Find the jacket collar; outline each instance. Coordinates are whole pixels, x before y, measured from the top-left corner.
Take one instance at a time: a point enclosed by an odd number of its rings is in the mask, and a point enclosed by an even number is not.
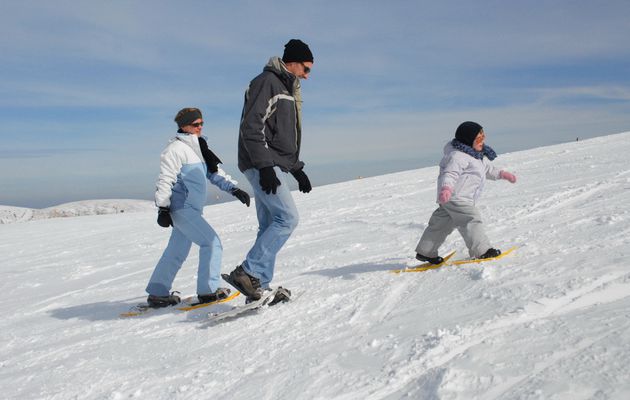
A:
[[[292,94],[296,92],[299,87],[299,80],[296,76],[292,74],[287,70],[286,66],[280,57],[275,56],[270,58],[263,70],[274,73],[283,83]]]
[[[198,137],[194,135],[183,132],[178,130],[177,134],[171,141],[180,141],[184,143],[190,147],[198,155],[201,160],[203,160],[203,155],[202,155],[198,139]]]

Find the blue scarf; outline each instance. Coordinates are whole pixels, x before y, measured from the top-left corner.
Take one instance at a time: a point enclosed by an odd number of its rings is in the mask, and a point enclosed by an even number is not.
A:
[[[457,150],[465,153],[477,159],[482,160],[485,155],[490,161],[494,160],[497,156],[496,152],[489,146],[484,144],[481,151],[476,151],[471,147],[463,143],[456,139],[451,140],[451,145]]]

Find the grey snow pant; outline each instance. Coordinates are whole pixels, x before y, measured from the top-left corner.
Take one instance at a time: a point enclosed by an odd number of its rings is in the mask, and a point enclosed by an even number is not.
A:
[[[488,239],[485,233],[481,216],[478,210],[473,204],[466,202],[455,202],[451,201],[441,205],[433,213],[429,221],[428,226],[424,232],[416,248],[416,252],[428,257],[437,257],[439,248],[454,229],[457,228],[463,238],[472,258],[477,258],[485,253],[491,247]]]

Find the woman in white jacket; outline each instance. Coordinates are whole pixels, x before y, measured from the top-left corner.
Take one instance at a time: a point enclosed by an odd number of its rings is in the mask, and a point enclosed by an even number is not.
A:
[[[438,249],[454,229],[458,229],[463,238],[472,258],[486,258],[500,255],[500,250],[492,248],[484,230],[480,214],[475,205],[483,189],[486,179],[494,180],[505,179],[512,183],[516,183],[516,177],[509,172],[497,169],[489,162],[497,158],[494,150],[485,144],[485,134],[482,127],[474,122],[468,121],[461,124],[456,131],[455,138],[447,143],[444,149],[444,155],[440,163],[440,171],[437,184],[438,190],[437,201],[439,205],[430,218],[429,223],[416,248],[416,259],[436,264],[442,263],[443,259],[438,256]]]
[[[176,115],[175,120],[179,128],[176,136],[172,139],[161,155],[160,173],[156,186],[155,201],[158,208],[158,224],[163,227],[173,226],[168,245],[156,266],[146,289],[149,295],[147,300],[149,307],[166,307],[180,302],[180,297],[170,291],[176,275],[189,253],[192,243],[200,246],[197,285],[197,296],[200,303],[211,302],[228,296],[229,289],[219,288],[222,253],[222,246],[218,236],[201,214],[206,201],[207,180],[221,189],[233,195],[249,207],[250,199],[248,194],[236,187],[237,182],[231,179],[218,165],[221,161],[208,147],[206,140],[201,135],[203,123],[201,111],[196,108],[184,108]]]

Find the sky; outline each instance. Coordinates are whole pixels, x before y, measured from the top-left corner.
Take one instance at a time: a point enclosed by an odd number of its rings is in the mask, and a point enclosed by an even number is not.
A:
[[[308,80],[303,82],[303,137],[301,157],[314,186],[433,165],[440,161],[443,144],[452,138],[459,123],[470,119],[483,125],[489,146],[502,153],[630,130],[630,23],[630,1],[531,1],[518,3],[499,1],[320,1],[287,3],[279,1],[11,1],[0,1],[0,205],[40,208],[71,201],[107,198],[152,199],[159,168],[159,154],[177,130],[172,118],[182,107],[197,106],[204,112],[204,131],[214,152],[224,161],[223,168],[247,188],[236,164],[238,128],[245,88],[272,56],[281,56],[284,44],[291,38],[301,38],[312,50],[316,62]],[[228,200],[227,196],[209,192],[209,202]]]

